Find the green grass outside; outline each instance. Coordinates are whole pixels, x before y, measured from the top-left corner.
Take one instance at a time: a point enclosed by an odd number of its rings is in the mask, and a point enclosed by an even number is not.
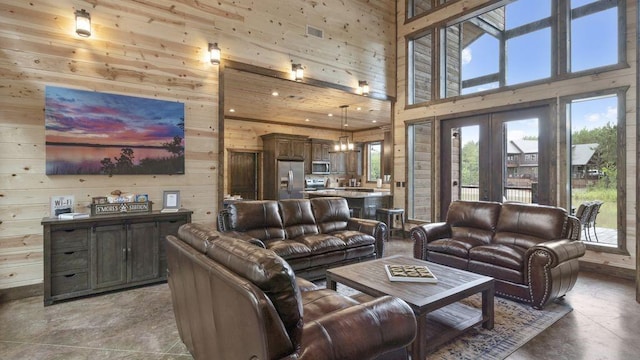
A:
[[[598,200],[603,202],[596,220],[597,227],[617,229],[617,189],[606,189],[598,186],[594,186],[584,189],[574,189],[572,192],[572,206],[577,209],[580,204],[584,202]]]

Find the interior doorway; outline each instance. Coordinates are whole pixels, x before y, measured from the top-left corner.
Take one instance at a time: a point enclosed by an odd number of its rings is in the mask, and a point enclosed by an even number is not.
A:
[[[240,195],[242,199],[251,200],[255,200],[259,199],[259,152],[246,152],[229,150],[229,177],[228,179],[230,195]]]
[[[443,120],[441,130],[442,161],[441,184],[441,217],[445,216],[450,203],[455,200],[512,201],[549,204],[551,200],[550,191],[550,137],[541,134],[550,134],[549,106],[542,106],[533,108],[492,113],[447,120]]]

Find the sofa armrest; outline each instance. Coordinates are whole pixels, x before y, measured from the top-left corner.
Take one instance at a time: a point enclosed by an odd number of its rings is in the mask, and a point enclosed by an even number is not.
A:
[[[413,312],[406,302],[390,296],[385,296],[361,304],[338,310],[309,323],[306,323],[299,353],[299,360],[322,359],[330,360],[345,359],[373,359],[386,352],[405,347],[412,342],[416,335],[416,320]]]
[[[266,249],[266,247],[264,243],[259,239],[253,237],[242,232],[234,231],[227,231],[222,233],[223,235],[246,241],[256,246]]]
[[[578,258],[585,254],[586,246],[580,241],[575,241],[567,239],[559,239],[538,244],[528,249],[525,255],[524,269],[525,283],[528,284],[532,307],[536,309],[541,309],[554,299],[565,295],[568,291],[572,289],[577,280],[579,269],[579,263]]]
[[[366,219],[358,218],[349,218],[347,225],[347,230],[357,231],[373,236],[375,239],[376,254],[376,258],[381,258],[384,253],[384,244],[387,239],[388,241],[388,230],[387,225],[383,222],[375,220]]]
[[[426,259],[427,247],[428,242],[443,238],[451,237],[451,227],[445,222],[439,222],[435,223],[431,223],[415,226],[410,231],[410,238],[414,241],[414,246],[413,250],[414,254],[414,258],[422,259]]]
[[[543,256],[549,260],[544,262],[546,266],[554,267],[566,261],[583,256],[585,254],[586,248],[583,242],[566,239],[559,239],[540,243],[528,249],[525,255],[525,259],[530,259],[531,256]],[[532,263],[531,259],[530,261],[526,261],[525,266]]]

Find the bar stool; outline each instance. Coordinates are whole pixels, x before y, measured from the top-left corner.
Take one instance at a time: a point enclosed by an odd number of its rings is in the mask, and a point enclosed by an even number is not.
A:
[[[404,229],[405,223],[404,213],[404,209],[400,208],[378,208],[376,211],[376,219],[384,222],[388,226],[389,234],[389,238],[391,238],[392,232],[400,230],[402,232],[403,240],[405,237],[405,233]],[[395,221],[397,216],[399,216],[401,223],[401,228],[394,228],[393,225]]]

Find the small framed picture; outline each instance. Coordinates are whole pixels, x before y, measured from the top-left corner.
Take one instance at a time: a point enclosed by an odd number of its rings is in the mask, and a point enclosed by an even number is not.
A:
[[[163,207],[162,212],[174,212],[179,210],[180,206],[180,192],[176,190],[169,191],[163,191]]]
[[[100,197],[92,197],[92,203],[95,204],[106,204],[108,201],[107,197],[103,196],[98,196]]]

